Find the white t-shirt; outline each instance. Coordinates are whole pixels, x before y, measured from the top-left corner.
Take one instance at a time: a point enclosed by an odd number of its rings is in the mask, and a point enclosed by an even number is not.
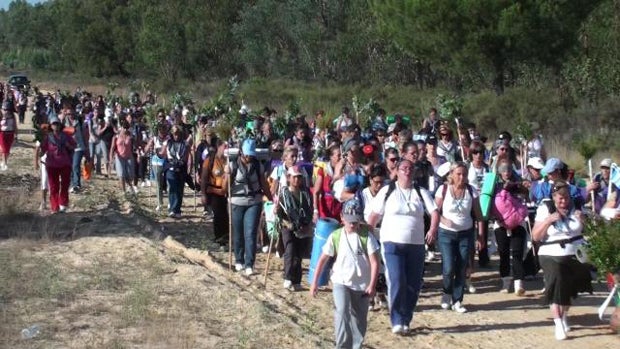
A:
[[[423,218],[425,209],[429,214],[437,209],[435,202],[432,198],[431,194],[424,188],[420,188],[422,199],[413,187],[409,189],[402,189],[396,182],[396,186],[386,201],[385,198],[389,185],[382,188],[372,202],[372,212],[383,216],[381,226],[380,234],[382,242],[389,242],[420,245],[424,245],[424,222]]]
[[[279,182],[278,190],[288,186],[288,182],[287,171],[284,164],[281,164],[272,169],[270,176],[271,179]],[[310,181],[309,177],[304,167],[300,167],[301,173],[304,178],[304,182],[308,188],[311,188]]]
[[[362,197],[364,201],[364,211],[363,213],[364,219],[367,223],[372,211],[372,202],[374,198],[374,196],[372,195],[369,187],[368,187],[362,190]]]
[[[568,239],[582,234],[583,224],[580,220],[575,217],[571,213],[568,220],[563,221],[559,221],[551,225],[547,230],[547,235],[546,242]],[[574,255],[577,247],[584,243],[583,239],[565,244],[563,249],[559,243],[540,246],[538,253],[539,255],[554,256],[563,256]],[[546,204],[541,204],[537,209],[535,221],[540,222],[544,221],[549,215],[549,210]]]
[[[340,284],[357,291],[364,291],[368,286],[370,282],[371,270],[369,256],[379,250],[379,245],[375,237],[369,232],[366,247],[366,253],[362,249],[362,244],[358,234],[354,232],[350,233],[346,233],[343,228],[340,234],[340,240],[338,243],[338,252],[332,268],[331,282],[335,284]],[[323,253],[333,257],[335,254],[332,235],[331,233],[323,247]]]
[[[464,194],[462,199],[454,199],[450,186],[448,186],[443,203],[442,216],[450,221],[448,221],[441,219],[439,226],[440,228],[456,232],[471,229],[473,226],[473,219],[471,213],[474,198],[478,197],[478,193],[474,190],[472,190],[473,198],[466,187],[464,190]],[[442,198],[444,184],[437,189],[436,198]]]
[[[480,193],[483,183],[485,173],[489,172],[487,167],[483,166],[481,168],[477,168],[470,164],[469,167],[468,172],[468,176],[467,176],[469,184],[470,184],[476,189],[477,193]]]

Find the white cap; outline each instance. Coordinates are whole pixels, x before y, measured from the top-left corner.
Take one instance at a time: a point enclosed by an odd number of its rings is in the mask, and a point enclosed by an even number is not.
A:
[[[529,159],[527,163],[527,167],[531,167],[535,169],[540,170],[543,168],[544,168],[544,163],[540,157],[533,157]]]
[[[605,158],[607,159],[603,159],[600,164],[600,167],[605,167],[610,168],[612,164],[612,160],[609,158]]]
[[[114,117],[113,116],[113,110],[109,107],[105,109],[105,117],[110,118]]]

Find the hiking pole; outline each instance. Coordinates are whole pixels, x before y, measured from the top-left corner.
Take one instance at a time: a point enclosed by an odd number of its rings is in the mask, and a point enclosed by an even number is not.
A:
[[[458,117],[454,119],[457,126],[457,135],[459,139],[459,146],[461,154],[462,160],[463,161],[467,161],[466,157],[465,159],[465,154],[464,149],[462,144],[461,135],[460,125]]]
[[[592,162],[592,158],[588,159],[588,165],[590,181],[592,183],[594,183],[593,179]],[[591,202],[592,212],[595,212],[595,194],[593,189],[590,193],[591,197]]]
[[[230,173],[229,176],[227,183],[228,199],[228,204],[229,226],[229,260],[228,264],[229,266],[229,270],[232,270],[232,215],[231,192],[231,182]],[[226,163],[227,168],[230,168],[230,153],[227,159],[227,165]]]
[[[194,172],[192,178],[193,183],[194,181],[194,187],[193,191],[194,199],[194,212],[198,211],[197,210],[197,189],[196,187],[197,183],[196,179],[197,173],[197,169],[195,164],[193,167],[194,168]]]

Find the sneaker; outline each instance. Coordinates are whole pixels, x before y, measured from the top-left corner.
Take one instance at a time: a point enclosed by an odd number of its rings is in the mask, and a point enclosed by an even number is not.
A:
[[[441,300],[441,308],[445,310],[449,309],[451,304],[451,296],[448,294],[443,294]]]
[[[292,287],[292,281],[288,280],[284,280],[283,284],[283,288],[288,289],[290,290]]]
[[[510,286],[512,281],[512,277],[503,277],[502,280],[502,287],[500,291],[502,293],[509,293],[510,289]]]
[[[159,212],[160,210],[161,212],[161,205],[157,205],[155,209],[155,211]]]
[[[567,318],[565,314],[562,318],[562,323],[564,330],[565,333],[567,333],[571,331],[571,329],[567,321]]]
[[[523,287],[523,284],[522,280],[515,280],[514,283],[514,294],[520,297],[525,295],[525,291]]]
[[[140,187],[144,188],[146,185],[145,181],[141,181],[140,183]]]
[[[467,309],[464,307],[462,305],[460,301],[458,301],[453,305],[452,306],[452,310],[453,310],[459,313],[463,313],[467,312]]]
[[[426,254],[425,260],[426,262],[430,262],[434,260],[435,258],[435,253],[432,251],[427,251]]]
[[[60,205],[59,210],[60,213],[65,213],[67,209],[67,207],[62,205]]]
[[[235,269],[236,271],[240,271],[243,270],[243,265],[240,263],[236,263],[235,265]]]
[[[145,180],[144,182],[146,187],[151,187],[152,185],[150,180]]]
[[[69,192],[69,193],[73,194],[78,192],[77,191],[76,187],[72,187]]]
[[[245,270],[245,275],[247,276],[251,276],[253,273],[253,269],[250,267],[246,267]]]
[[[402,334],[403,332],[403,326],[401,325],[396,325],[392,327],[392,333],[395,334]]]
[[[263,246],[261,250],[262,250],[263,253],[268,253],[269,251],[269,246],[267,245],[265,246]]]
[[[559,325],[556,324],[555,329],[555,336],[556,340],[565,340],[567,337],[564,327],[561,324]]]
[[[466,282],[466,289],[467,289],[469,293],[473,294],[476,293],[477,290],[473,284],[471,280],[472,279],[467,279]]]
[[[175,213],[173,212],[169,212],[168,216],[170,217],[174,217],[175,215]]]
[[[8,166],[5,164],[0,164],[0,170],[4,171],[8,170]]]
[[[301,285],[302,284],[293,284],[292,287],[293,287],[293,291],[296,292],[302,291],[303,289]]]
[[[132,186],[132,189],[134,194],[138,194],[139,192],[138,187],[136,186]]]
[[[402,330],[401,332],[403,335],[408,334],[410,330],[409,327],[410,326],[404,325],[402,326]]]
[[[43,211],[47,209],[47,205],[45,201],[43,201],[40,203],[39,210],[39,211]]]

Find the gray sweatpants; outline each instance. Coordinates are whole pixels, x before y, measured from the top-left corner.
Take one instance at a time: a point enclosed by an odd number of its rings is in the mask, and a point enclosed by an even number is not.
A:
[[[341,284],[333,284],[333,295],[335,308],[334,317],[335,334],[336,348],[362,348],[363,341],[367,328],[367,317],[368,313],[369,299],[363,291],[355,291]]]

